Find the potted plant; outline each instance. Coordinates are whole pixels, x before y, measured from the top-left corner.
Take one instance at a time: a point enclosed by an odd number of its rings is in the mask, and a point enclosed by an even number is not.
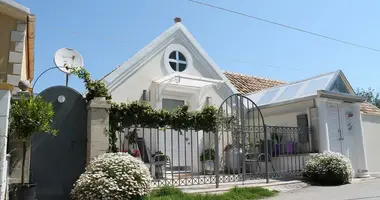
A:
[[[54,113],[52,104],[47,102],[43,101],[41,97],[35,97],[37,98],[21,96],[21,98],[12,102],[12,105],[10,111],[10,121],[9,130],[10,140],[14,140],[22,143],[21,178],[21,183],[18,183],[10,185],[10,192],[9,199],[20,200],[35,200],[35,190],[36,184],[32,183],[24,183],[25,172],[25,168],[30,166],[25,166],[27,148],[30,146],[30,140],[33,134],[44,133],[48,133],[52,135],[56,135],[57,131],[50,126],[54,116]]]
[[[272,141],[273,141],[277,142],[274,144],[274,148],[272,154],[273,152],[273,156],[274,156],[278,155],[277,156],[281,154],[281,152],[284,153],[282,150],[283,149],[282,142],[283,136],[280,134],[276,132],[272,133],[271,136]]]
[[[261,139],[258,141],[257,142],[256,146],[260,149],[260,153],[265,153],[265,140]],[[268,154],[272,154],[274,145],[274,141],[270,139],[268,139],[267,142],[268,150]]]
[[[166,170],[164,169],[166,164],[169,159],[169,156],[165,155],[163,152],[159,151],[157,151],[153,156],[154,160],[156,164],[155,165],[156,168],[155,173],[156,178],[163,178],[163,172]]]
[[[214,169],[215,155],[215,150],[213,149],[206,149],[200,156],[200,161],[202,162],[203,166],[204,173],[210,175],[214,173]]]
[[[242,168],[243,162],[244,164],[243,155],[243,149],[242,149],[240,144],[228,144],[224,149],[226,163],[226,171],[232,173],[239,173]]]

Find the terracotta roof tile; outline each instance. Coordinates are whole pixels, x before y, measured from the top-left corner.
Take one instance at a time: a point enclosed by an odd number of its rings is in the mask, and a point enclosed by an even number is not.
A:
[[[282,81],[252,76],[225,71],[224,74],[235,88],[242,94],[246,94],[254,92],[281,85],[286,84],[286,82]],[[366,114],[379,115],[380,117],[380,109],[373,105],[369,103],[365,102],[366,103],[361,103],[361,112]]]
[[[380,115],[380,109],[373,105],[369,103],[365,102],[366,103],[362,103],[361,106],[361,112],[366,114],[379,115]]]
[[[287,83],[286,82],[275,80],[264,78],[246,75],[236,73],[228,72],[224,72],[224,75],[228,78],[231,83],[238,91],[239,92],[243,94],[246,94],[258,91],[272,87],[280,85]]]

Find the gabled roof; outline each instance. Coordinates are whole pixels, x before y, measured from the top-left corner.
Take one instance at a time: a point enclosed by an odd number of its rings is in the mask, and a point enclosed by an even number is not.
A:
[[[263,78],[235,73],[229,72],[224,72],[225,75],[230,81],[237,89],[240,93],[248,95],[253,94],[257,94],[263,92],[275,90],[281,87],[285,87],[306,82],[311,80],[325,78],[331,80],[340,76],[345,83],[351,93],[354,93],[346,78],[343,73],[339,69],[339,71],[329,73],[321,75],[308,79],[287,84],[287,83],[282,81]],[[373,105],[369,103],[365,102],[366,103],[361,103],[361,112],[367,114],[380,115],[380,109]],[[326,84],[324,89],[330,89],[331,84]]]
[[[237,92],[235,88],[223,74],[221,70],[208,55],[205,50],[203,50],[199,44],[191,34],[181,22],[177,22],[154,40],[138,52],[135,55],[118,67],[101,79],[106,82],[109,91],[111,91],[118,87],[122,83],[137,70],[145,64],[151,58],[155,55],[173,39],[177,36],[187,42],[188,45],[190,45],[189,49],[193,49],[201,56],[197,56],[210,66],[207,70],[212,74],[223,80],[227,86],[233,93]]]

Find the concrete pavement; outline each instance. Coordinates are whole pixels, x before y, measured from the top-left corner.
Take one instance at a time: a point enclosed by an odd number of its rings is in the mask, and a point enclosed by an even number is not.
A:
[[[319,186],[311,186],[307,188],[293,191],[291,192],[280,193],[277,197],[269,198],[269,200],[306,200],[304,199],[311,200],[380,200],[380,179],[373,179],[371,180],[340,186],[327,187]]]

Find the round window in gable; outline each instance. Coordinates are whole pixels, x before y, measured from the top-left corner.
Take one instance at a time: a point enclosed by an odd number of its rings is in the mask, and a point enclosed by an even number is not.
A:
[[[177,51],[174,51],[169,54],[169,63],[171,67],[174,71],[181,72],[182,72],[186,69],[187,65],[187,62],[185,57],[181,52]]]

